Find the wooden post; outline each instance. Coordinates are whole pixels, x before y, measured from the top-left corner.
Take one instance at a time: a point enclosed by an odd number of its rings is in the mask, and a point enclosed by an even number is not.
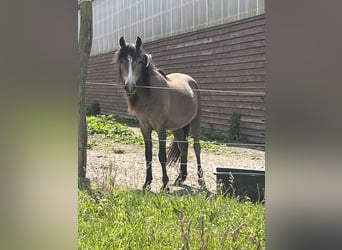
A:
[[[87,152],[87,129],[86,118],[85,95],[85,82],[87,74],[87,67],[91,49],[93,32],[92,31],[92,4],[91,0],[79,0],[80,18],[79,45],[79,59],[78,82],[78,102],[79,106],[78,127],[78,179],[79,187],[86,176]]]

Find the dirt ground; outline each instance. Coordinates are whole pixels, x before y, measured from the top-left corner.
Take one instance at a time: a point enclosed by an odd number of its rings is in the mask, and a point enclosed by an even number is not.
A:
[[[145,179],[146,168],[145,165],[144,148],[140,146],[117,143],[113,143],[111,139],[107,138],[102,135],[92,135],[88,137],[88,141],[95,144],[92,149],[88,149],[87,154],[88,154],[87,175],[93,185],[94,183],[101,184],[107,182],[110,175],[116,184],[121,187],[126,187],[130,189],[141,189]],[[218,167],[223,167],[257,169],[265,169],[265,152],[261,149],[254,149],[239,147],[232,147],[222,146],[219,153],[206,152],[202,148],[201,155],[202,166],[207,189],[211,192],[216,192],[216,176],[213,171]],[[162,177],[161,168],[158,159],[158,142],[153,142],[153,161],[152,165],[153,179],[151,187],[151,192],[159,192],[162,182]],[[194,190],[198,189],[197,178],[197,168],[195,155],[192,145],[189,145],[188,168],[188,176],[184,184]],[[183,187],[175,187],[172,185],[178,175],[179,166],[167,168],[170,184],[171,192],[181,189]]]

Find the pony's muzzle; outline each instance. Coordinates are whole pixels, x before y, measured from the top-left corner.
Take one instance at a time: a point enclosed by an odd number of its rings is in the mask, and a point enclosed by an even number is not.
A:
[[[136,84],[129,83],[125,83],[124,89],[125,89],[127,95],[129,96],[134,94],[136,90]]]

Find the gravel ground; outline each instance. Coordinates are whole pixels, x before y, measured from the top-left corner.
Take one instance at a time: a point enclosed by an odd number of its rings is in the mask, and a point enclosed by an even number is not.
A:
[[[87,151],[88,156],[87,175],[93,185],[95,183],[102,184],[108,179],[109,175],[113,177],[116,184],[121,187],[126,187],[130,189],[141,189],[144,182],[146,169],[145,167],[144,148],[139,146],[117,143],[113,143],[110,138],[107,138],[102,135],[92,135],[87,138],[89,142],[96,142],[94,147]],[[239,147],[232,147],[222,146],[219,154],[206,151],[202,149],[201,156],[202,166],[207,189],[211,192],[216,192],[216,177],[213,172],[216,167],[224,167],[258,169],[265,169],[265,151]],[[192,145],[189,146],[188,167],[188,176],[184,184],[194,190],[198,189],[197,180],[197,170],[196,159]],[[159,192],[162,182],[162,177],[161,168],[158,159],[158,155],[157,142],[153,142],[153,161],[152,165],[153,177],[153,181],[151,187],[151,192]],[[179,167],[175,166],[167,169],[170,182],[170,187],[171,191],[176,191],[184,188],[171,186],[178,175]]]
[[[87,176],[93,185],[100,185],[108,181],[110,176],[114,179],[115,184],[121,187],[126,187],[130,189],[141,189],[145,179],[145,175],[146,171],[145,164],[144,148],[140,146],[117,143],[113,143],[111,139],[101,135],[92,135],[88,137],[88,141],[96,145],[92,149],[88,149],[87,153],[88,157]],[[202,166],[207,189],[211,192],[216,192],[216,177],[213,173],[216,167],[231,167],[255,169],[265,169],[265,151],[239,147],[232,147],[222,146],[219,154],[206,151],[202,149],[201,156]],[[184,184],[188,191],[198,189],[197,178],[197,170],[196,159],[192,145],[189,145],[188,168],[188,176]],[[158,159],[158,143],[154,141],[153,146],[153,163],[152,161],[153,181],[151,187],[151,192],[159,192],[162,182],[162,177],[161,168]],[[167,169],[170,182],[170,187],[171,191],[178,191],[185,188],[171,186],[178,175],[179,167],[175,166]]]

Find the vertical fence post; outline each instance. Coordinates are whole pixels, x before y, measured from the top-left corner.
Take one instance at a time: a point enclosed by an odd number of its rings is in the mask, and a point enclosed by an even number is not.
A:
[[[87,72],[88,61],[90,54],[92,42],[92,4],[91,0],[79,0],[80,18],[79,45],[79,51],[78,49],[79,57],[78,82],[78,105],[79,109],[78,120],[78,182],[79,188],[86,175],[87,153],[86,151],[87,145],[87,128],[86,119],[85,96],[85,83]]]

